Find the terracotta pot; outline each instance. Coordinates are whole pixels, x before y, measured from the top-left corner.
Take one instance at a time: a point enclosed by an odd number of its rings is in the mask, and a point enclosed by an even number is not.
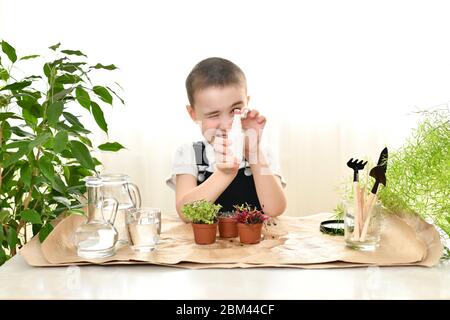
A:
[[[214,243],[216,240],[216,236],[218,223],[210,224],[198,224],[192,223],[195,241],[196,243],[201,245],[210,244]]]
[[[246,244],[254,244],[259,243],[261,239],[262,223],[256,224],[246,224],[238,223],[237,226],[240,239],[240,242]]]
[[[219,218],[219,233],[221,238],[233,238],[238,236],[237,222],[233,219],[235,218],[226,217],[222,217],[224,218]]]

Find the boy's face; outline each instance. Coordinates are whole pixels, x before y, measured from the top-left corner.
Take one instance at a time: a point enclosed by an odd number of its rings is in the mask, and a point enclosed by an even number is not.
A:
[[[230,86],[220,87],[211,87],[195,92],[194,97],[194,106],[187,105],[187,109],[192,120],[200,124],[203,135],[209,143],[212,143],[215,135],[223,135],[225,131],[230,130],[232,125],[234,110],[246,107],[250,98],[246,94],[245,86],[235,85]]]

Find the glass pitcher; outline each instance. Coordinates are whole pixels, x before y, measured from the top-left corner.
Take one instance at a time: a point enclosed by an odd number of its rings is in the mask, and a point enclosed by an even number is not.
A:
[[[113,198],[106,198],[101,190],[102,184],[102,180],[97,177],[87,177],[86,184],[88,196],[88,218],[87,222],[79,226],[75,233],[75,244],[77,248],[77,253],[80,257],[89,259],[102,258],[108,257],[114,255],[115,251],[115,246],[118,236],[117,230],[115,229],[114,224],[118,208],[118,201]],[[109,221],[105,217],[105,212],[110,212]]]
[[[118,202],[118,208],[117,217],[114,225],[118,232],[118,244],[129,244],[128,234],[126,224],[126,214],[129,209],[139,209],[141,206],[141,198],[139,188],[134,184],[130,182],[129,176],[122,174],[104,174],[100,176],[102,183],[102,194],[108,198],[115,198]]]

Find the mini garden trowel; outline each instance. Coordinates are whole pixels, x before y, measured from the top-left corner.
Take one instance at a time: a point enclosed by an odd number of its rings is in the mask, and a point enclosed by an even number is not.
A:
[[[371,213],[373,205],[376,200],[377,196],[376,196],[378,189],[380,183],[386,186],[386,174],[388,158],[388,150],[386,146],[382,151],[379,158],[378,162],[376,166],[370,170],[369,175],[375,179],[375,182],[372,189],[365,206],[364,211],[366,216],[363,228],[361,234],[360,241],[365,241],[365,239],[370,221],[371,217]]]

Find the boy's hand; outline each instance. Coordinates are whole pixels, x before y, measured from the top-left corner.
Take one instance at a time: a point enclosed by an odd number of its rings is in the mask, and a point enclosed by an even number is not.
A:
[[[258,155],[258,152],[260,143],[263,130],[266,123],[266,119],[264,116],[260,115],[258,111],[254,109],[249,109],[245,108],[241,110],[236,110],[235,113],[243,113],[242,123],[242,127],[244,131],[245,135],[245,157],[249,162],[250,154]]]
[[[220,134],[215,136],[213,144],[214,150],[215,151],[216,165],[217,169],[226,174],[234,177],[236,176],[239,169],[240,164],[236,157],[232,156],[232,153],[229,149],[231,142],[227,137],[226,134]]]

